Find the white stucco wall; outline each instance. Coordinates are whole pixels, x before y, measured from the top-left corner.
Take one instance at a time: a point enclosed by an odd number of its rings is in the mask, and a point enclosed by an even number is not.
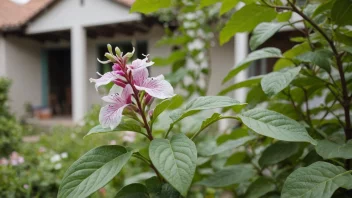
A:
[[[221,46],[218,44],[211,48],[211,74],[209,86],[208,91],[208,95],[217,95],[221,90],[229,85],[229,83],[222,85],[222,81],[223,79],[234,65],[234,44],[233,40],[232,40],[227,43]]]
[[[6,67],[7,75],[12,81],[12,85],[10,89],[10,104],[11,110],[18,116],[24,115],[24,105],[27,101],[33,105],[41,105],[42,89],[41,66],[40,59],[41,47],[40,43],[30,40],[23,38],[14,37],[8,36],[6,39],[6,64],[5,62]]]
[[[136,13],[129,13],[129,8],[111,0],[84,0],[82,5],[80,0],[61,0],[53,6],[53,7],[43,14],[29,25],[26,32],[30,34],[63,30],[67,30],[76,25],[84,26],[85,27],[99,25],[110,24],[129,21],[138,20],[142,17]]]
[[[6,74],[6,53],[5,48],[6,42],[4,37],[0,34],[0,76],[5,76]]]

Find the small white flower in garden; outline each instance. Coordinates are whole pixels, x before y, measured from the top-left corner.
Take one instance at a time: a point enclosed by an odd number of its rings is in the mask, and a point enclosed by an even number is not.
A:
[[[117,144],[116,140],[112,140],[108,143],[111,145],[116,145]]]
[[[56,154],[50,158],[50,160],[53,164],[54,163],[61,160],[61,158],[59,154]]]
[[[28,184],[24,184],[23,187],[24,189],[28,189],[29,187],[29,185]]]
[[[67,152],[63,152],[62,154],[61,152],[61,158],[64,159],[68,157],[68,153]]]
[[[55,165],[54,168],[56,170],[58,170],[62,168],[62,164],[60,163],[59,163]]]
[[[21,156],[15,151],[11,153],[10,158],[10,164],[14,166],[24,163],[24,158]]]
[[[136,137],[136,133],[131,131],[126,131],[124,134],[122,139],[124,140],[122,141],[129,142],[134,142]]]

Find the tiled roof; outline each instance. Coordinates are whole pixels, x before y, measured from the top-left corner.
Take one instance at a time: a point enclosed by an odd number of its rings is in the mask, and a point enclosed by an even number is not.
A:
[[[20,4],[16,3],[11,0],[0,0],[0,30],[6,30],[18,28],[25,24],[54,2],[58,0],[30,0],[28,3],[24,4]],[[113,0],[115,1],[129,7],[131,7],[135,0]]]
[[[10,0],[0,0],[0,29],[12,29],[20,27],[25,24],[31,19],[41,12],[44,9],[56,0],[30,0],[28,3],[24,4],[18,4]]]

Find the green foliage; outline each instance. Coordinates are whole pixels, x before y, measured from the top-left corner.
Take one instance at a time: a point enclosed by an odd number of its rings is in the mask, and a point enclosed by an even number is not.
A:
[[[281,23],[268,23],[264,22],[264,23],[259,24],[253,31],[249,44],[250,44],[250,48],[253,50],[260,46],[262,44],[271,37],[285,25]]]
[[[280,140],[286,141],[299,142],[308,142],[314,145],[318,143],[309,135],[306,129],[302,125],[295,121],[279,113],[272,111],[264,109],[253,109],[240,114],[239,116],[244,124],[254,131],[260,134]]]
[[[250,165],[245,164],[247,165],[237,165],[226,167],[201,181],[196,184],[198,184],[210,187],[225,187],[230,185],[237,184],[247,181],[255,175],[255,171],[253,167]]]
[[[344,159],[352,159],[352,141],[348,141],[347,143],[337,143],[327,140],[319,140],[317,145],[316,148],[317,153],[325,159],[343,158]]]
[[[94,149],[88,152],[81,157],[67,170],[60,186],[58,197],[86,197],[93,193],[97,190],[106,185],[111,179],[117,175],[130,158],[132,153],[127,151],[126,148],[119,146],[111,145],[109,146],[102,146]]]
[[[171,4],[172,0],[137,0],[132,6],[130,12],[140,12],[146,14],[157,11],[159,9],[169,7]],[[149,6],[146,6],[147,5]]]
[[[284,185],[281,196],[283,198],[288,198],[301,197],[314,198],[316,197],[327,198],[331,197],[335,190],[341,187],[349,189],[351,188],[352,180],[352,175],[342,167],[333,165],[329,163],[323,162],[317,162],[307,167],[300,168],[293,172],[287,179]]]
[[[180,195],[186,196],[189,188],[191,184],[194,174],[196,166],[197,156],[197,150],[194,143],[183,134],[177,134],[172,137],[170,141],[165,139],[156,139],[151,142],[149,148],[149,155],[154,165],[164,178],[177,190],[182,194]]]
[[[8,101],[8,94],[11,83],[8,79],[4,78],[0,78],[0,134],[0,157],[4,157],[9,155],[12,152],[17,150],[21,141],[22,135],[22,128],[14,116],[10,112],[10,110],[7,103]]]
[[[275,190],[275,185],[272,180],[269,179],[264,177],[260,177],[252,183],[248,188],[246,194],[245,198],[255,198],[263,196],[268,193]]]
[[[254,29],[259,23],[266,22],[273,20],[276,16],[277,15],[274,9],[272,8],[267,7],[255,4],[250,4],[245,6],[238,11],[234,13],[220,33],[220,44],[223,44],[229,41],[231,37],[237,33],[250,31]]]
[[[147,187],[142,184],[136,183],[132,183],[134,184],[130,184],[124,187],[116,194],[115,198],[149,198]]]

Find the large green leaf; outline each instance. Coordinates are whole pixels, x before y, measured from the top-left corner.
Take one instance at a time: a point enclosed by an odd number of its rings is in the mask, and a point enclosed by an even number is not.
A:
[[[162,8],[166,8],[171,6],[172,1],[170,0],[136,0],[132,5],[130,12],[138,12],[146,14],[157,11],[158,10]]]
[[[288,67],[296,65],[289,59],[294,59],[295,57],[308,51],[310,51],[310,47],[308,43],[309,42],[303,42],[303,43],[295,45],[294,47],[284,52],[283,57],[285,57],[286,58],[282,58],[277,61],[274,66],[274,71],[278,71],[282,69]]]
[[[269,23],[265,22],[260,24],[253,30],[253,31],[249,44],[250,44],[250,48],[253,50],[257,48],[271,37],[285,25],[286,24],[280,23]]]
[[[303,62],[306,62],[311,63],[320,67],[329,72],[331,71],[331,58],[333,55],[331,51],[324,49],[319,49],[321,50],[311,51],[307,52],[296,57],[299,60]]]
[[[352,141],[348,141],[347,143],[343,144],[338,144],[334,142],[327,140],[319,140],[317,145],[316,148],[317,153],[325,159],[340,158],[348,159],[352,159]]]
[[[220,35],[220,43],[221,45],[229,41],[231,37],[240,32],[248,32],[250,31],[260,23],[263,22],[267,22],[271,21],[276,17],[276,13],[274,9],[266,6],[262,6],[257,4],[250,4],[245,6],[238,11],[234,13],[223,29],[221,30]]]
[[[209,156],[219,154],[233,149],[243,145],[249,141],[255,139],[255,136],[247,136],[245,137],[233,140],[229,140],[215,148],[211,153],[208,153]]]
[[[352,175],[341,167],[333,165],[329,163],[323,162],[317,162],[307,167],[301,168],[294,171],[286,180],[282,190],[281,198],[320,198],[330,198],[336,189],[340,188],[338,187],[350,188],[352,183]]]
[[[248,181],[251,178],[256,174],[256,172],[253,166],[249,165],[245,164],[247,165],[237,165],[225,167],[225,168],[204,179],[199,182],[196,183],[202,185],[209,187],[223,187]]]
[[[86,197],[93,193],[105,185],[119,173],[122,168],[127,162],[131,158],[132,153],[127,151],[125,147],[114,145],[106,145],[91,150],[82,156],[75,162],[71,166],[66,172],[63,178],[59,189],[58,198],[66,198],[70,197],[75,198]]]
[[[182,109],[178,109],[172,112],[171,111],[170,117],[173,121],[172,125],[186,117],[187,117],[194,114],[201,110],[205,110],[218,108],[234,106],[239,105],[244,105],[244,103],[240,103],[240,102],[236,100],[226,96],[203,96],[195,99],[194,99],[187,104],[186,107]]]
[[[264,177],[260,177],[252,183],[248,188],[246,193],[245,198],[256,198],[261,197],[269,192],[274,191],[276,187],[274,183],[269,179]]]
[[[272,165],[282,161],[290,157],[299,151],[299,147],[298,143],[292,142],[284,142],[280,141],[273,144],[266,148],[259,159],[258,163],[259,163],[261,167],[267,166],[268,165]]]
[[[239,115],[243,123],[248,127],[257,133],[280,140],[286,141],[297,142],[308,142],[316,146],[317,142],[309,135],[304,126],[293,120],[279,113],[265,109],[261,109],[257,108],[258,109],[253,109],[245,112]]]
[[[325,2],[320,5],[315,9],[313,15],[312,13],[312,18],[314,18],[314,17],[327,11],[331,11],[331,9],[335,1],[336,0],[329,0]]]
[[[155,121],[160,114],[168,108],[170,107],[168,106],[172,106],[176,104],[182,103],[182,97],[177,95],[169,99],[164,100],[157,105],[154,110],[152,116],[152,122],[156,122]]]
[[[138,133],[142,133],[142,129],[139,123],[135,120],[127,118],[123,118],[121,122],[116,128],[112,130],[109,128],[104,128],[100,125],[98,125],[92,128],[84,137],[84,138],[93,134],[104,133],[110,132],[127,131],[133,131]]]
[[[149,198],[147,187],[142,184],[138,183],[134,183],[123,187],[116,195],[115,198]]]
[[[263,90],[268,96],[272,96],[275,95],[281,91],[289,85],[296,76],[297,76],[301,69],[301,67],[294,67],[296,68],[289,69],[285,71],[281,72],[272,72],[264,76],[261,81],[261,85]]]
[[[220,13],[218,14],[222,15],[231,10],[238,4],[240,0],[222,0],[222,4],[220,9]]]
[[[185,197],[190,186],[195,172],[197,157],[197,152],[195,144],[186,136],[183,134],[177,134],[172,137],[171,140],[163,139],[155,139],[150,143],[149,150],[150,159],[156,168],[165,179],[177,190]]]
[[[352,25],[352,1],[350,0],[336,0],[331,10],[331,17],[335,24],[340,25]]]
[[[258,85],[261,80],[263,76],[255,76],[250,78],[249,78],[245,80],[234,84],[227,87],[219,92],[218,95],[224,95],[230,92],[240,88],[246,87],[250,87]]]
[[[280,49],[275,48],[271,47],[266,47],[268,48],[263,48],[259,50],[252,52],[242,61],[236,65],[230,71],[225,78],[224,78],[222,83],[224,83],[231,79],[235,76],[241,71],[247,68],[248,67],[250,62],[261,59],[270,58],[281,58],[282,56]]]

